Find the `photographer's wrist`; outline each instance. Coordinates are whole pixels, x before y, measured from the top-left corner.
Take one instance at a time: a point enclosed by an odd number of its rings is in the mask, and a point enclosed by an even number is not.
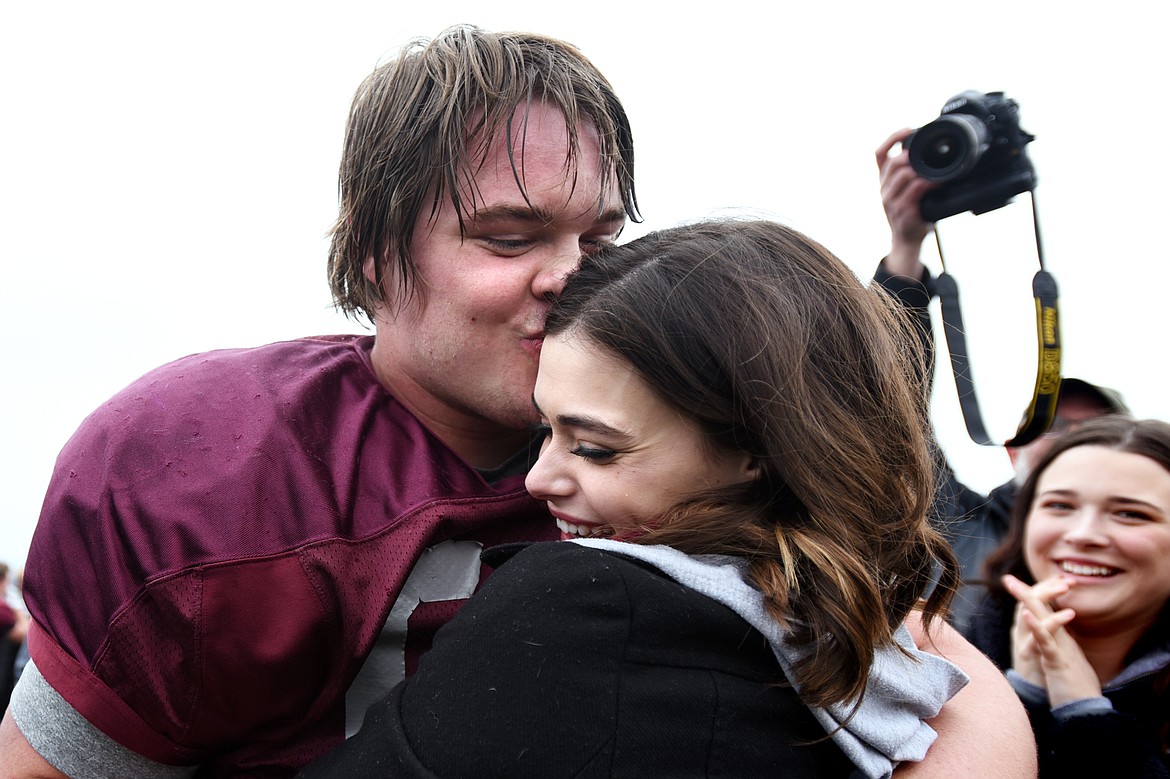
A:
[[[892,244],[890,252],[883,261],[884,268],[890,275],[907,277],[919,281],[924,281],[926,269],[920,258],[921,243],[905,242],[895,240]]]

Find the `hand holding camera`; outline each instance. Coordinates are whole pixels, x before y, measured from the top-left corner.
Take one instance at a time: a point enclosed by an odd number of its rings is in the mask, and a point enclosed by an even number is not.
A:
[[[918,176],[909,164],[903,145],[913,130],[904,127],[892,133],[876,150],[875,157],[879,173],[882,207],[889,225],[891,240],[889,252],[882,263],[888,273],[920,280],[925,277],[925,268],[920,260],[922,243],[934,228],[933,224],[923,220],[920,213],[920,205],[923,195],[935,185]]]

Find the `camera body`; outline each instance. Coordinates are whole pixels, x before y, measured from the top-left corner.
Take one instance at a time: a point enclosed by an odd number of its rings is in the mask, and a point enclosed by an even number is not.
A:
[[[940,184],[923,196],[920,209],[924,220],[932,222],[969,210],[976,214],[986,213],[1008,204],[1016,194],[1032,190],[1036,184],[1036,175],[1024,147],[1035,138],[1020,127],[1018,104],[1000,92],[984,93],[968,90],[950,99],[943,108],[938,119],[916,130],[904,143],[912,167],[921,178]]]

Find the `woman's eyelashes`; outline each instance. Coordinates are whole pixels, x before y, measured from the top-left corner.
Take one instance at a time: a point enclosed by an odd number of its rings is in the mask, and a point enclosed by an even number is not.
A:
[[[617,454],[616,450],[607,449],[594,446],[584,443],[578,443],[569,453],[595,462],[606,461],[614,458]]]
[[[1132,524],[1160,521],[1162,517],[1161,513],[1157,510],[1150,507],[1139,505],[1126,505],[1115,506],[1112,510],[1112,514],[1120,520]]]
[[[573,447],[568,450],[570,454],[595,462],[604,462],[617,456],[618,451],[586,442],[577,441]],[[534,426],[533,431],[533,437],[543,439],[546,445],[554,436],[552,426],[544,421]]]

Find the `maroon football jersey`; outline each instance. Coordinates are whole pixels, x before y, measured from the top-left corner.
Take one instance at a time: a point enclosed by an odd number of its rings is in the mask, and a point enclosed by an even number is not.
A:
[[[379,384],[369,363],[370,337],[345,336],[302,340],[190,356],[146,374],[91,414],[58,458],[27,563],[26,599],[36,623],[30,635],[31,656],[46,680],[84,717],[125,747],[161,763],[206,765],[201,775],[282,776],[341,742],[346,730],[346,697],[356,676],[373,678],[363,700],[350,701],[351,731],[370,697],[414,664],[414,656],[480,581],[479,548],[509,541],[554,538],[557,532],[541,505],[526,495],[520,475],[493,485],[436,439]]]

